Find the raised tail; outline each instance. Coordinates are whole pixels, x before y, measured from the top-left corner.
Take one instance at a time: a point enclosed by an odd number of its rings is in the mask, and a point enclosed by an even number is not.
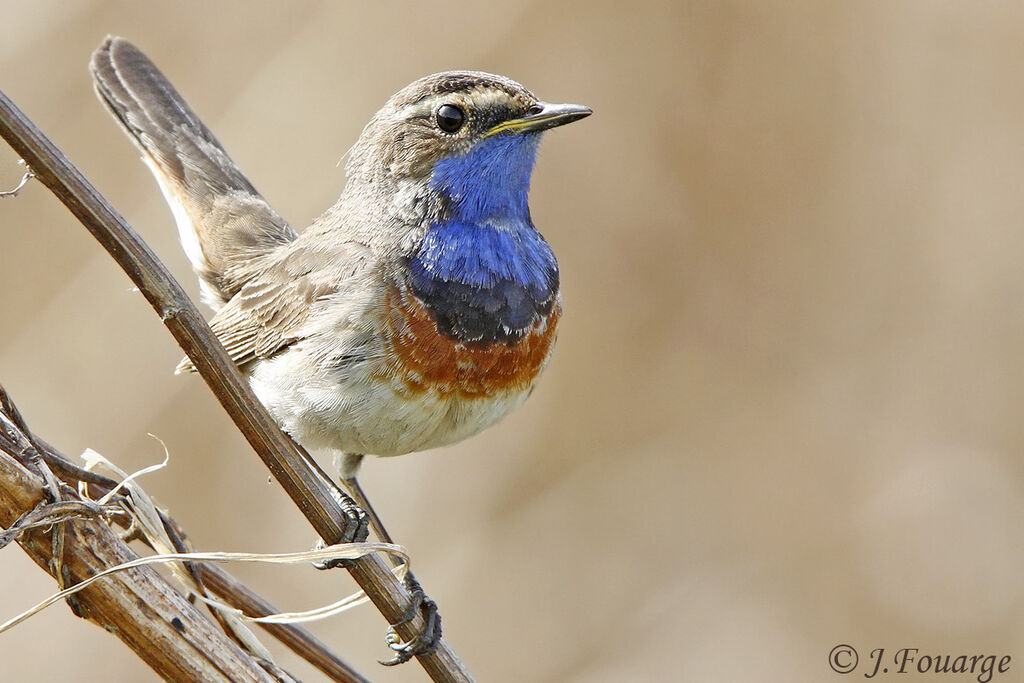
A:
[[[183,247],[199,278],[205,300],[216,309],[231,298],[243,284],[255,258],[296,237],[295,233],[259,194],[230,158],[218,141],[153,63],[131,43],[119,37],[108,37],[93,54],[90,65],[97,93],[144,153],[143,159],[153,172],[174,215]]]

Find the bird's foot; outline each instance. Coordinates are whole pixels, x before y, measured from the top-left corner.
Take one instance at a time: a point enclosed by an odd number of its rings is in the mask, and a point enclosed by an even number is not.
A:
[[[339,490],[335,491],[339,497],[339,505],[344,517],[342,524],[342,535],[337,543],[362,543],[366,541],[369,531],[369,516],[350,497]],[[346,568],[355,560],[343,559],[332,559],[313,563],[317,569],[324,570],[339,567]],[[318,549],[324,546],[323,541],[318,538],[317,545]]]
[[[404,663],[416,656],[433,654],[436,650],[442,636],[441,619],[436,603],[426,596],[422,587],[410,573],[406,578],[406,585],[411,595],[412,601],[406,614],[397,622],[389,627],[386,639],[388,646],[397,654],[391,660],[379,662],[385,666],[392,666]],[[423,627],[417,635],[407,642],[403,642],[397,632],[396,627],[411,622],[418,613],[422,613],[424,620]]]

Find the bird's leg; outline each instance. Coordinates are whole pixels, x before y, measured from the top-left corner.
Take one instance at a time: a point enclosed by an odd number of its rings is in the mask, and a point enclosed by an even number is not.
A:
[[[405,584],[411,595],[412,601],[409,609],[401,619],[389,627],[386,641],[391,649],[396,653],[393,659],[379,662],[387,667],[404,663],[416,656],[433,654],[436,650],[442,636],[441,619],[436,603],[426,595],[416,578],[409,571],[405,579]],[[422,612],[424,620],[423,628],[410,641],[403,643],[395,628],[413,620],[418,612]]]
[[[332,484],[332,494],[345,517],[340,539],[331,539],[336,543],[361,543],[366,541],[369,531],[368,524],[370,517],[351,496],[347,495],[341,488],[336,485]],[[312,562],[315,568],[322,570],[349,566],[352,561],[345,559],[331,559],[320,562]],[[309,461],[310,466],[322,475],[330,479],[317,465],[315,461]],[[316,544],[317,549],[325,547],[324,539],[318,538]]]
[[[411,595],[410,608],[401,619],[388,627],[387,644],[397,654],[392,659],[381,663],[388,667],[403,663],[418,655],[431,653],[435,651],[442,634],[441,625],[441,618],[435,602],[426,596],[422,588],[411,572],[406,573],[405,584]],[[341,481],[358,506],[368,515],[370,527],[381,542],[393,544],[393,541],[357,480],[358,470],[364,457],[362,454],[344,453],[339,467]],[[422,612],[424,619],[423,629],[410,641],[403,643],[394,628],[413,620],[418,612]]]
[[[334,491],[339,505],[345,517],[345,522],[341,538],[335,542],[340,543],[362,543],[366,541],[369,531],[368,527],[369,515],[350,496],[345,494],[340,488],[334,485]],[[336,558],[322,561],[313,561],[314,568],[324,570],[339,567],[348,567],[353,560]],[[316,547],[320,549],[326,546],[322,538],[317,538]]]
[[[368,515],[370,527],[379,540],[384,543],[393,544],[393,541],[357,480],[357,472],[364,455],[345,453],[340,475],[341,481],[358,506]]]
[[[340,543],[358,543],[365,542],[368,534],[368,526],[369,516],[356,501],[339,489],[337,491],[339,505],[346,519],[345,527]]]

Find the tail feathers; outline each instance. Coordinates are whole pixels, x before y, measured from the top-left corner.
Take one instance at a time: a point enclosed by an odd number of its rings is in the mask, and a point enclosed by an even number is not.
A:
[[[244,283],[252,260],[295,238],[295,233],[259,194],[230,158],[221,145],[169,82],[145,55],[129,42],[118,37],[108,37],[93,54],[90,66],[97,93],[144,153],[144,159],[154,174],[175,217],[183,247],[200,279],[205,301],[217,308],[231,298]]]

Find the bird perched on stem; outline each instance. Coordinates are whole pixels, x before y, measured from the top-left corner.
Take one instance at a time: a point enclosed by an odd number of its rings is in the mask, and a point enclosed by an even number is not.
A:
[[[217,311],[210,325],[234,361],[247,375],[254,392],[283,428],[305,447],[344,453],[342,477],[364,505],[355,475],[364,454],[394,456],[457,442],[497,422],[527,398],[550,357],[561,310],[558,267],[554,254],[531,220],[527,196],[540,133],[591,114],[585,106],[543,103],[524,87],[504,77],[473,71],[444,72],[419,79],[392,96],[365,128],[348,157],[346,186],[337,202],[298,236],[258,193],[179,94],[141,51],[121,38],[108,38],[93,55],[91,69],[99,95],[141,150],[174,214],[185,252],[200,280],[204,300]],[[178,370],[193,370],[187,359]]]

